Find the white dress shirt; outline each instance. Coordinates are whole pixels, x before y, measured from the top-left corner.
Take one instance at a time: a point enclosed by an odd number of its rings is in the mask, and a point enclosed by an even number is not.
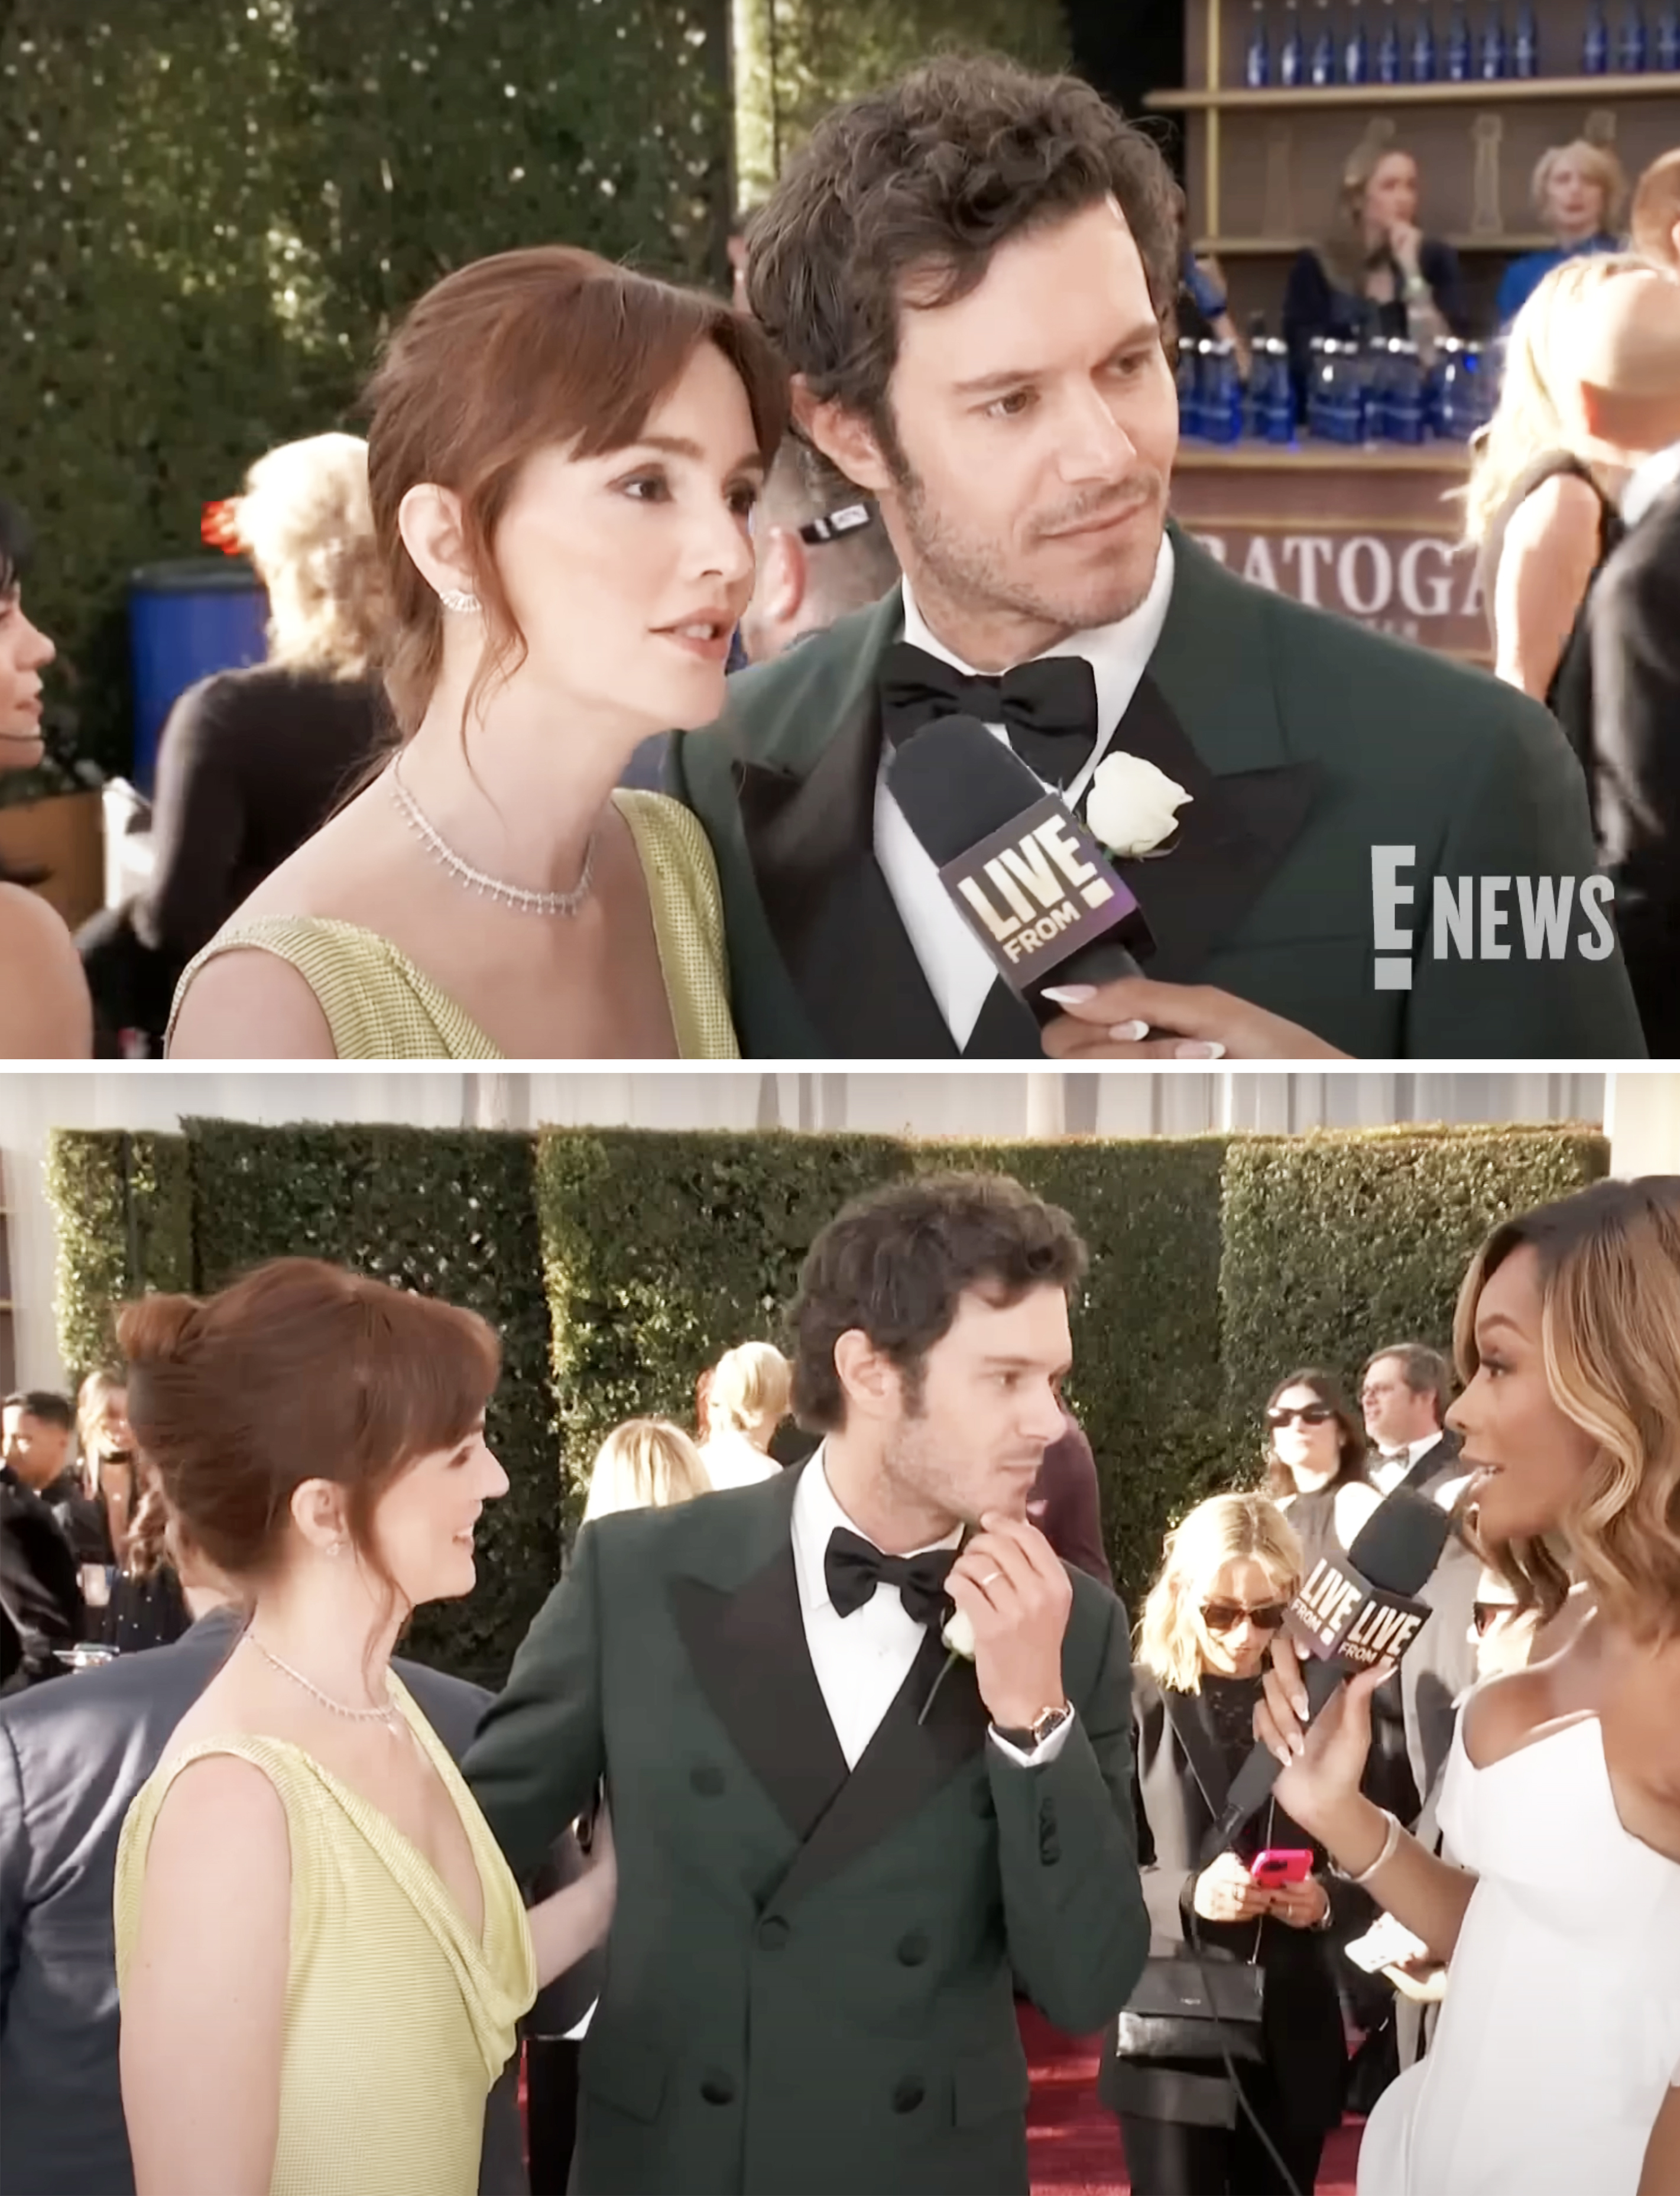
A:
[[[936,1002],[959,1049],[967,1043],[996,975],[991,958],[951,902],[936,869],[888,789],[885,751],[877,779],[874,824],[876,856],[887,886]],[[1082,798],[1158,645],[1171,601],[1175,560],[1170,540],[1163,533],[1153,581],[1143,603],[1123,621],[1071,635],[1043,652],[1047,656],[1082,656],[1093,669],[1097,696],[1098,740],[1088,763],[1062,795],[1071,809]],[[968,675],[979,675],[934,636],[921,615],[907,579],[904,584],[904,640]],[[988,727],[1007,745],[1007,731],[1001,724]]]
[[[1680,441],[1648,457],[1631,473],[1624,487],[1620,504],[1621,517],[1629,529],[1637,525],[1658,500],[1680,481]]]
[[[1380,1494],[1385,1496],[1393,1492],[1419,1458],[1439,1443],[1442,1437],[1440,1431],[1437,1430],[1407,1445],[1405,1450],[1383,1458],[1369,1468],[1368,1476]]]
[[[792,1540],[803,1621],[815,1674],[848,1768],[855,1768],[906,1680],[927,1631],[905,1611],[898,1586],[882,1581],[867,1603],[842,1618],[829,1599],[823,1562],[830,1537],[835,1528],[860,1532],[839,1504],[827,1478],[823,1448],[817,1450],[802,1473],[793,1503]],[[1072,1725],[1070,1719],[1032,1752],[1025,1753],[991,1733],[991,1742],[1010,1758],[1029,1767],[1054,1760]],[[930,1546],[955,1548],[962,1539],[961,1527]]]

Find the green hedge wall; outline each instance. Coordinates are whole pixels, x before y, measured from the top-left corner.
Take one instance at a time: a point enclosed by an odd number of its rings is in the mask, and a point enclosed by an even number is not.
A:
[[[56,1303],[61,1356],[74,1380],[118,1361],[112,1320],[114,1306],[147,1288],[168,1291],[191,1289],[194,1277],[192,1192],[188,1146],[182,1137],[122,1132],[59,1132],[49,1139],[44,1177],[57,1223]]]
[[[30,511],[40,537],[31,607],[62,651],[50,692],[75,712],[74,745],[107,770],[130,765],[125,580],[135,565],[199,552],[200,506],[238,489],[248,463],[275,442],[345,424],[388,321],[448,268],[498,249],[563,240],[684,277],[723,280],[730,187],[729,0],[6,0],[0,6],[0,321],[13,335],[0,384],[0,489]]]
[[[564,1463],[574,1517],[597,1444],[625,1416],[655,1411],[690,1424],[695,1375],[725,1348],[754,1335],[777,1338],[804,1254],[816,1233],[860,1189],[915,1170],[957,1165],[1007,1170],[1073,1213],[1093,1251],[1092,1278],[1074,1319],[1076,1370],[1069,1391],[1098,1456],[1111,1551],[1128,1589],[1146,1580],[1167,1517],[1217,1481],[1228,1451],[1218,1350],[1220,1138],[1015,1144],[912,1143],[882,1137],[555,1130],[540,1137],[537,1178]]]
[[[1320,1364],[1353,1384],[1370,1351],[1389,1341],[1414,1338],[1450,1352],[1453,1304],[1470,1255],[1500,1219],[1564,1195],[1609,1172],[1608,1141],[1586,1128],[1503,1127],[1416,1128],[1234,1140],[1224,1176],[1220,1286],[1223,1325],[1222,1350],[1231,1407],[1256,1453],[1260,1410],[1275,1382],[1299,1365]]]
[[[1003,52],[1031,66],[1050,69],[1067,65],[1068,32],[1060,0],[737,0],[735,9],[736,158],[742,193],[751,199],[766,194],[782,163],[828,107],[880,84],[941,48]]]

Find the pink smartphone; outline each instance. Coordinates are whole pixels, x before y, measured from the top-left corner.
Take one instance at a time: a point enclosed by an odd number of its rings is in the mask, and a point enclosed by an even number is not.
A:
[[[1250,1878],[1262,1887],[1275,1888],[1302,1883],[1312,1875],[1313,1863],[1311,1850],[1291,1848],[1268,1848],[1257,1854],[1250,1864]]]

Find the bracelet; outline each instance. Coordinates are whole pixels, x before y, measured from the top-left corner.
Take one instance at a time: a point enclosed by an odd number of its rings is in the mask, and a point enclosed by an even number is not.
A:
[[[1351,1874],[1340,1867],[1332,1858],[1331,1862],[1331,1872],[1340,1879],[1355,1887],[1363,1887],[1392,1858],[1399,1846],[1403,1832],[1399,1818],[1389,1809],[1381,1811],[1387,1825],[1387,1829],[1383,1846],[1377,1856],[1364,1870],[1357,1874]]]
[[[1406,277],[1404,287],[1405,298],[1409,302],[1421,302],[1432,295],[1429,283],[1419,274]]]

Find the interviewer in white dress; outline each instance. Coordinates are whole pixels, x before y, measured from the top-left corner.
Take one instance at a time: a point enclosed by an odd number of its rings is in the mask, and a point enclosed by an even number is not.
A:
[[[1458,1867],[1428,1852],[1360,1794],[1375,1673],[1354,1680],[1302,1737],[1298,1671],[1285,1648],[1268,1674],[1256,1730],[1285,1761],[1277,1802],[1450,1968],[1442,2018],[1430,2052],[1383,2095],[1364,2133],[1359,2196],[1674,2196],[1680,2182],[1680,1178],[1603,1183],[1496,1228],[1472,1265],[1460,1295],[1455,1341],[1466,1390],[1448,1415],[1463,1438],[1481,1538],[1549,1615],[1566,1590],[1557,1549],[1587,1588],[1591,1612],[1555,1654],[1475,1687],[1460,1713],[1439,1815]]]
[[[769,1443],[790,1407],[791,1368],[786,1358],[770,1344],[748,1341],[725,1353],[713,1369],[706,1399],[707,1437],[701,1451],[714,1488],[743,1486],[775,1477],[781,1467],[769,1453]]]

